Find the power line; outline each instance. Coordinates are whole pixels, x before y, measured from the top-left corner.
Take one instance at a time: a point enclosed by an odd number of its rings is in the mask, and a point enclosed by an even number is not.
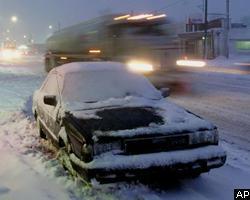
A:
[[[157,12],[165,9],[176,5],[185,1],[187,0],[180,0],[178,1],[177,1],[173,3],[167,5],[159,9],[153,11],[153,12]]]

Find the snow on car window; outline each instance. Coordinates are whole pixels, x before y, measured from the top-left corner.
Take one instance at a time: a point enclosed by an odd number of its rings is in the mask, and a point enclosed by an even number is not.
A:
[[[130,73],[124,70],[100,70],[96,71],[73,72],[65,75],[65,79],[63,91],[62,95],[63,95],[64,100],[70,102],[70,101],[89,102],[94,102],[106,100],[112,98],[122,98],[127,96],[131,96],[142,97],[150,99],[160,99],[161,95],[159,91],[155,89],[147,79],[143,77],[136,74]]]
[[[58,81],[58,77],[57,79],[56,74],[50,74],[47,80],[47,81],[43,87],[42,91],[43,89],[43,93],[44,92],[50,95],[58,95],[59,93]]]

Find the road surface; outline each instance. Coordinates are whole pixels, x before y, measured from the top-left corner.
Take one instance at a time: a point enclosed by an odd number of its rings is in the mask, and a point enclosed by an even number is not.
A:
[[[176,95],[171,96],[171,99],[178,104],[211,121],[218,126],[221,134],[221,139],[226,140],[227,142],[240,144],[241,147],[249,151],[250,151],[250,80],[250,75],[231,74],[219,73],[196,72],[196,73],[185,74],[185,77],[191,85],[190,91],[184,94]]]

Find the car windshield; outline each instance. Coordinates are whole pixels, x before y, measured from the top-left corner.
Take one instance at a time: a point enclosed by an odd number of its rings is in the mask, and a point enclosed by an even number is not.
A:
[[[79,73],[74,72],[65,75],[65,79],[64,84],[62,95],[64,100],[68,102],[75,101],[87,103],[102,101],[112,98],[123,98],[127,96],[143,97],[149,99],[158,99],[162,98],[160,93],[147,79],[142,76],[122,70],[101,70],[95,71],[89,70],[91,71],[77,72]]]

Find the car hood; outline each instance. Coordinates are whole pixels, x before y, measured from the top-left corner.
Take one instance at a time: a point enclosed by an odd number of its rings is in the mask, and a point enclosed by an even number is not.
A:
[[[164,122],[161,116],[156,113],[153,107],[119,107],[117,108],[108,108],[100,110],[99,110],[95,113],[97,117],[95,118],[83,119],[85,118],[77,118],[78,121],[83,129],[86,130],[93,132],[98,131],[104,132],[111,131],[129,130],[138,128],[143,127],[148,127],[151,123],[158,124],[163,124]]]
[[[122,99],[113,99],[103,102],[91,103],[93,104],[76,103],[66,106],[67,109],[78,122],[85,131],[91,131],[91,133],[97,136],[120,137],[132,137],[136,135],[148,135],[156,134],[165,135],[177,133],[188,133],[198,131],[213,129],[216,127],[213,124],[186,110],[165,99],[155,100],[144,99],[144,98],[127,97]]]

